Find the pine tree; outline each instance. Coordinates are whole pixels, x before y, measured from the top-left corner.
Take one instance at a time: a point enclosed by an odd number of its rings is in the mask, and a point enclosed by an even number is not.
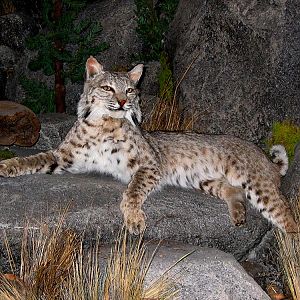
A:
[[[43,111],[52,106],[44,102],[55,101],[56,112],[65,112],[65,80],[69,79],[73,82],[81,81],[86,59],[91,55],[96,55],[109,47],[107,43],[96,43],[95,41],[102,29],[100,23],[89,20],[76,21],[79,13],[86,5],[86,1],[76,0],[42,0],[42,23],[40,32],[33,37],[27,39],[26,46],[31,50],[36,50],[38,53],[37,57],[29,63],[28,68],[33,71],[42,70],[46,76],[55,75],[55,81],[54,90],[49,93],[39,93],[44,96],[48,94],[48,99],[43,98],[37,99],[37,90],[40,88],[47,88],[40,83],[23,77],[21,81],[26,92],[26,96],[25,105],[33,107],[35,112]]]

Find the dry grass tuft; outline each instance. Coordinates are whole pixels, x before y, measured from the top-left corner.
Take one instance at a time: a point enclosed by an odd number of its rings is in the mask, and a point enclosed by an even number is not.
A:
[[[0,15],[5,15],[13,13],[16,11],[16,8],[12,0],[2,0],[0,3]]]
[[[83,246],[83,238],[71,231],[62,227],[63,220],[53,229],[47,225],[43,225],[38,229],[31,230],[27,225],[24,230],[21,251],[20,273],[16,275],[16,267],[9,246],[7,248],[13,274],[0,274],[0,300],[25,300],[53,299],[62,300],[116,300],[175,299],[178,290],[168,271],[156,280],[146,289],[145,284],[145,278],[154,256],[155,252],[149,257],[146,246],[142,242],[142,237],[137,240],[128,237],[125,229],[121,232],[111,253],[106,269],[101,270],[103,263],[100,264],[99,254],[101,248],[98,242],[86,251]]]
[[[194,125],[198,118],[196,114],[189,115],[185,115],[183,109],[179,105],[177,98],[177,94],[179,87],[181,83],[184,79],[196,60],[200,55],[200,51],[188,66],[179,80],[176,85],[174,91],[173,90],[172,78],[171,77],[166,80],[165,85],[152,111],[148,120],[143,124],[143,128],[148,131],[154,131],[158,130],[167,131],[190,131],[194,129]]]
[[[104,300],[113,299],[173,299],[179,293],[173,281],[165,274],[160,277],[147,288],[145,290],[145,279],[156,251],[156,249],[150,258],[148,256],[146,247],[142,242],[142,236],[137,240],[135,240],[130,237],[128,238],[126,231],[124,230],[119,237],[111,255],[108,265],[104,286]]]
[[[147,122],[143,124],[143,128],[148,131],[155,131],[159,130],[166,131],[188,131],[193,130],[195,123],[197,119],[196,114],[189,117],[184,117],[183,111],[180,107],[175,97],[174,97],[172,101],[165,101],[165,99],[161,98],[158,99],[153,109]]]
[[[296,300],[300,300],[300,232],[293,234],[285,234],[278,230],[276,233],[276,237],[279,245],[280,252],[280,256],[284,270],[285,276],[286,281],[292,295],[292,299]],[[291,205],[295,215],[296,222],[300,225],[300,190],[299,195],[293,200]]]

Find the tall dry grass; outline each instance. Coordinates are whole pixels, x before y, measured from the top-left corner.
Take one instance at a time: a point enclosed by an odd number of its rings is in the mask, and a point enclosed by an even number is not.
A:
[[[42,225],[37,229],[30,229],[29,225],[25,227],[22,241],[20,266],[17,267],[10,249],[8,239],[6,238],[7,249],[11,267],[13,274],[0,274],[0,300],[7,300],[92,300],[118,300],[177,299],[178,291],[174,279],[168,272],[160,276],[146,288],[145,283],[146,277],[155,253],[149,254],[141,236],[139,240],[127,236],[125,229],[121,232],[111,252],[106,268],[104,266],[104,262],[100,260],[101,247],[98,241],[88,249],[84,249],[84,238],[68,229],[63,229],[63,219],[55,228],[51,228],[46,224]],[[17,275],[16,269],[20,270]]]
[[[285,234],[278,230],[276,233],[276,237],[278,242],[280,258],[281,260],[287,285],[289,287],[291,294],[293,300],[300,300],[300,232],[293,234]],[[297,197],[291,201],[292,210],[294,211],[295,218],[297,223],[300,224],[300,190]],[[300,231],[300,225],[299,228]]]
[[[167,131],[190,131],[194,129],[194,125],[197,120],[199,116],[194,113],[189,115],[184,113],[184,109],[180,106],[177,97],[178,89],[188,73],[201,53],[199,52],[192,60],[183,73],[179,80],[176,84],[174,91],[170,89],[173,89],[172,78],[169,78],[166,82],[165,86],[160,93],[158,99],[154,105],[149,117],[143,125],[143,128],[148,131],[154,131],[158,130]],[[173,95],[170,99],[170,94]]]

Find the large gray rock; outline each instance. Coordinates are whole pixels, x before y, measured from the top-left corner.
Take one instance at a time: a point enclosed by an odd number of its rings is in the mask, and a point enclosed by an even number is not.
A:
[[[206,1],[191,0],[188,5],[186,0],[181,0],[168,36],[168,44],[169,52],[173,57],[174,73],[177,81],[192,62],[192,66],[180,86],[178,95],[181,105],[187,108],[185,112],[195,115],[198,119],[195,125],[195,129],[205,132],[216,133],[230,133],[257,142],[265,137],[273,121],[286,118],[300,123],[300,109],[299,100],[300,96],[299,77],[300,25],[298,21],[300,17],[300,8],[297,0],[260,1],[234,0],[226,1],[218,0]]]
[[[89,235],[93,236],[98,232],[102,241],[108,243],[113,241],[122,223],[122,217],[119,207],[121,196],[125,186],[109,178],[98,175],[78,175],[66,174],[62,175],[35,175],[12,178],[0,178],[0,227],[13,229],[22,226],[25,216],[31,219],[37,220],[41,218],[53,220],[57,219],[63,209],[69,206],[66,220],[70,227],[80,231],[84,230]],[[247,223],[244,227],[236,228],[230,222],[227,206],[223,201],[205,195],[198,191],[189,191],[181,189],[167,188],[162,191],[154,194],[145,202],[144,207],[147,217],[147,229],[145,235],[147,239],[160,239],[173,240],[203,246],[215,247],[233,254],[236,258],[241,259],[261,240],[268,228],[267,222],[255,211],[248,207]]]
[[[155,257],[148,274],[149,278],[156,278],[182,257],[188,253],[195,251],[172,270],[170,274],[179,272],[178,284],[180,289],[179,298],[187,300],[271,300],[268,296],[254,280],[249,276],[232,255],[220,251],[215,249],[207,248],[202,248],[185,245],[175,244],[161,246]]]

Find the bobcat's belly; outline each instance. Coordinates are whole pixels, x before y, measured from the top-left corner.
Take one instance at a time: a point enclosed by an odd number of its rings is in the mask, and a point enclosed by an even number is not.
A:
[[[198,189],[201,182],[209,180],[218,179],[223,176],[221,169],[217,169],[214,165],[211,165],[205,162],[200,163],[196,160],[183,164],[177,165],[176,168],[169,168],[168,174],[165,179],[165,184],[169,185],[178,186],[186,188],[194,188]]]

